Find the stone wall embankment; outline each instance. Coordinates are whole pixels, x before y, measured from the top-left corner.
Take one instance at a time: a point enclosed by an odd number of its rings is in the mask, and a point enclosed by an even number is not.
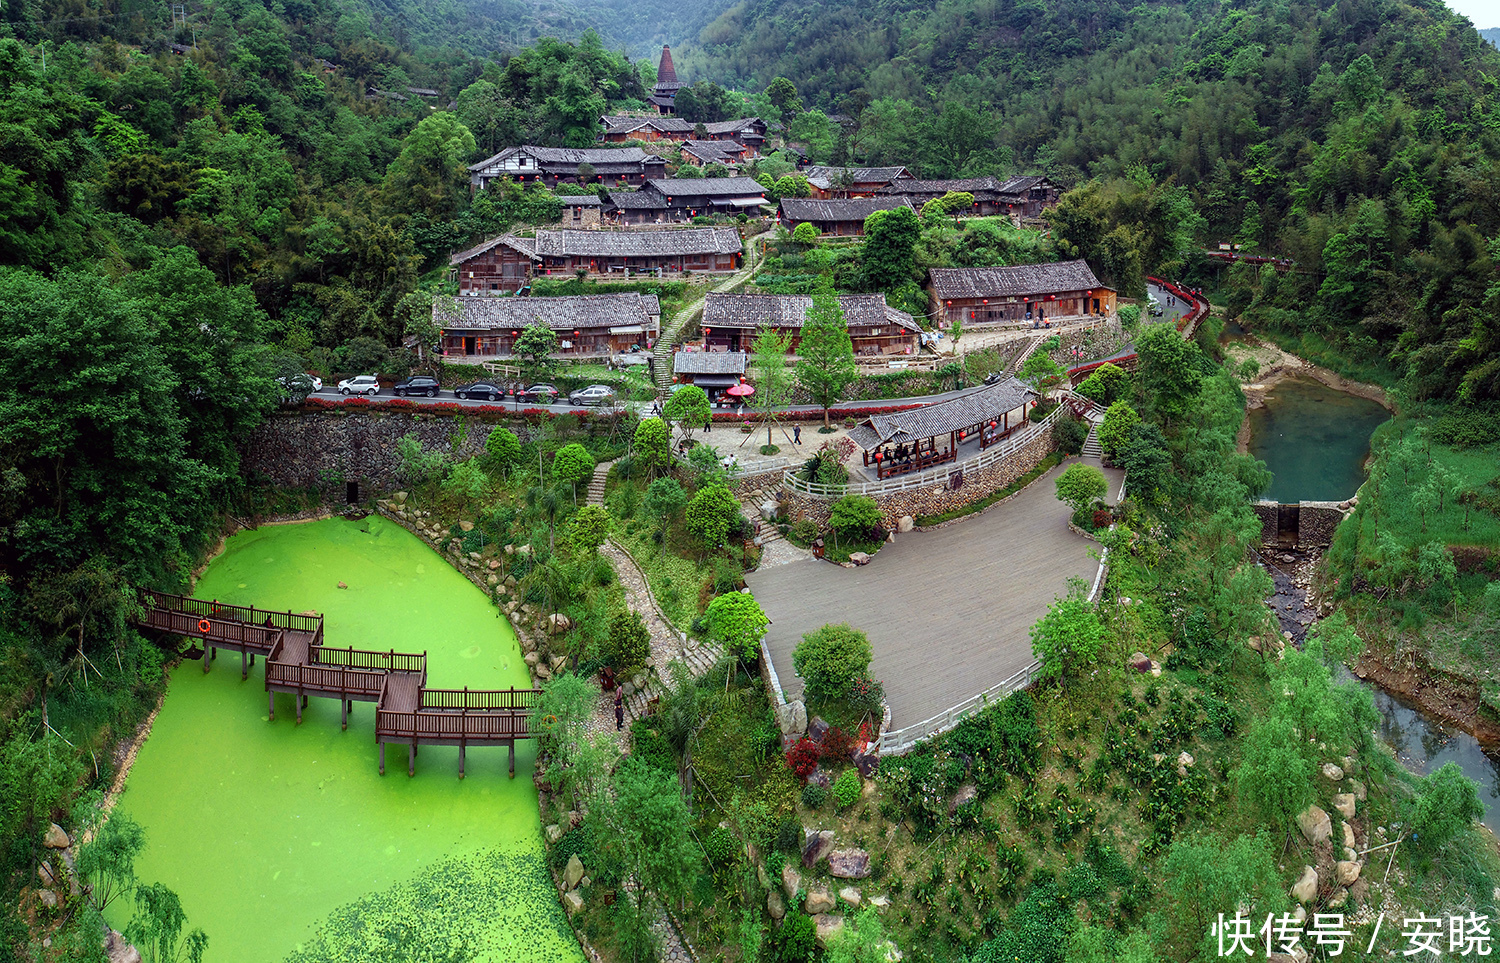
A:
[[[1271,501],[1261,501],[1252,506],[1261,524],[1263,545],[1277,545],[1283,528],[1281,516],[1291,509],[1297,509],[1294,547],[1300,550],[1326,549],[1330,545],[1335,531],[1342,520],[1357,502],[1353,499],[1341,502],[1304,501],[1295,505],[1284,505]]]

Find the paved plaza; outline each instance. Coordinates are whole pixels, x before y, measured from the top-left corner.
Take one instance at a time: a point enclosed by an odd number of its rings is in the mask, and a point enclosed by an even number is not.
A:
[[[747,582],[771,621],[766,640],[782,685],[789,695],[799,698],[803,685],[792,669],[792,652],[803,635],[828,622],[847,622],[867,633],[874,651],[871,674],[883,683],[895,730],[921,722],[1008,678],[1032,661],[1029,631],[1074,576],[1092,581],[1099,565],[1088,553],[1098,545],[1067,528],[1069,509],[1055,498],[1054,478],[1076,457],[1050,471],[1021,492],[983,514],[934,531],[906,533],[881,549],[868,565],[850,570],[822,560],[796,561],[748,573]],[[1109,501],[1117,500],[1122,473],[1109,469]]]

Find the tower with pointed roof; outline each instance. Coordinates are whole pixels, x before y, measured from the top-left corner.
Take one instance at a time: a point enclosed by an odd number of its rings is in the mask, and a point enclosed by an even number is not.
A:
[[[675,97],[682,84],[678,81],[669,46],[664,45],[662,51],[657,73],[657,81],[649,101],[662,115],[670,115],[674,113]]]

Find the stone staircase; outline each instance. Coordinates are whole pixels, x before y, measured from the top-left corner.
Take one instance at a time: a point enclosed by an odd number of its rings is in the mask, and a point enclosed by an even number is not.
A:
[[[1048,334],[1033,336],[1026,347],[1011,364],[1009,370],[1011,374],[1018,374],[1026,361],[1046,339],[1051,336],[1049,331]]]
[[[587,490],[585,505],[602,506],[605,492],[607,476],[613,464],[613,461],[597,464]]]
[[[1102,448],[1098,439],[1098,424],[1090,419],[1089,426],[1089,432],[1081,451],[1082,457],[1102,459]]]

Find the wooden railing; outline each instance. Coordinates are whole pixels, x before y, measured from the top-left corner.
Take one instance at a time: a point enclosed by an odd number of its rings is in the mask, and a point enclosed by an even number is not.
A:
[[[426,655],[313,647],[308,652],[308,664],[281,661],[285,646],[284,636],[271,650],[267,658],[266,673],[266,688],[292,688],[301,691],[337,693],[372,701],[381,694],[388,674],[393,671],[414,673],[424,682],[426,675]]]
[[[323,627],[323,616],[266,610],[216,601],[205,600],[147,589],[141,603],[149,608],[192,616],[194,621],[204,617],[214,620],[230,620],[264,626],[269,618],[271,625],[279,628],[313,633],[321,638]]]
[[[407,672],[420,674],[425,678],[427,657],[425,652],[420,654],[358,650],[350,648],[343,649],[319,646],[310,650],[308,659],[311,664],[323,666],[346,667],[351,669],[384,672]]]
[[[379,741],[442,740],[505,741],[529,738],[529,713],[522,711],[503,711],[471,712],[422,710],[416,711],[396,711],[377,708],[376,735]]]
[[[467,711],[498,711],[529,712],[535,705],[541,690],[531,689],[484,690],[459,689],[431,689],[423,688],[422,693],[421,710]]]
[[[871,482],[850,482],[839,486],[807,481],[799,476],[796,468],[783,471],[782,486],[788,490],[816,498],[835,499],[847,494],[878,496],[914,489],[946,485],[950,476],[955,472],[981,469],[1009,458],[1052,426],[1065,405],[1060,404],[1040,421],[979,453],[977,457],[942,468]],[[1072,392],[1066,392],[1064,397],[1071,397]]]
[[[204,640],[209,646],[242,647],[259,652],[269,652],[282,636],[285,630],[279,627],[269,628],[263,625],[225,619],[198,613],[168,611],[156,608],[148,608],[143,615],[140,625],[170,633]],[[202,623],[209,622],[209,632],[202,632]]]

